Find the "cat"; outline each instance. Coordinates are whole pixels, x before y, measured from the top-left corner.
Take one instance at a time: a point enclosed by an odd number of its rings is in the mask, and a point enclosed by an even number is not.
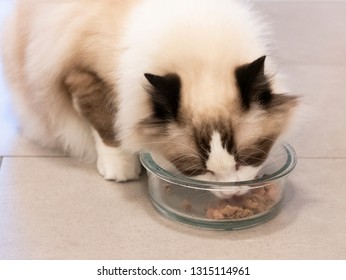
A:
[[[298,97],[280,91],[278,78],[268,51],[267,29],[261,18],[246,4],[233,0],[105,0],[101,1],[83,0],[68,1],[40,0],[17,1],[16,7],[6,26],[3,48],[3,57],[5,73],[11,89],[24,134],[45,147],[60,149],[69,155],[96,162],[99,173],[107,180],[122,182],[139,178],[141,170],[137,153],[145,148],[163,158],[181,173],[201,180],[222,181],[249,180],[254,178],[263,164],[272,148],[286,129],[298,103]]]

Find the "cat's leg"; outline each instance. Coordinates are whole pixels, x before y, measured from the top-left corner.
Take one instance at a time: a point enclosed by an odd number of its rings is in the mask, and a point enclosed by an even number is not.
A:
[[[96,131],[94,131],[94,135],[96,143],[96,147],[98,155],[97,163],[97,167],[100,174],[107,180],[114,180],[118,182],[124,182],[130,180],[138,179],[141,169],[139,161],[137,155],[131,154],[124,150],[120,147],[116,147],[110,146],[105,144]]]
[[[115,129],[115,125],[117,110],[117,106],[116,95],[112,87],[102,80],[93,72],[83,69],[76,68],[69,73],[65,79],[65,85],[71,95],[74,108],[85,118],[89,121],[93,129],[93,133],[98,156],[97,161],[97,167],[100,174],[107,180],[114,180],[120,182],[136,179],[138,179],[141,169],[137,155],[131,154],[121,148],[121,144],[117,137]]]

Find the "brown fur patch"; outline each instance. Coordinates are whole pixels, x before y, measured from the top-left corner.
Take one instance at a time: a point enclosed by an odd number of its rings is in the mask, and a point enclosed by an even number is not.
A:
[[[68,91],[71,95],[80,114],[87,119],[100,136],[106,145],[116,147],[120,145],[119,141],[116,139],[116,135],[114,125],[117,109],[115,98],[115,93],[112,88],[95,74],[95,73],[85,69],[80,69],[76,68],[69,73],[64,80],[64,83]]]
[[[267,159],[269,152],[273,145],[277,137],[277,136],[273,137],[270,137],[262,139],[261,138],[254,142],[253,144],[241,149],[237,150],[236,161],[241,165],[249,166],[253,166],[255,167],[259,166]]]
[[[170,144],[166,145],[162,148],[163,154],[184,174],[188,176],[193,176],[200,175],[204,173],[206,168],[206,158],[200,153],[200,148],[194,138],[192,126],[186,125],[182,126],[178,125],[173,128],[175,132],[169,134]]]

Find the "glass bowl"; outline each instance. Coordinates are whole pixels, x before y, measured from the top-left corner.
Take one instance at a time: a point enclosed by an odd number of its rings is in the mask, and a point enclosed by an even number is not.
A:
[[[149,191],[153,204],[158,211],[166,217],[179,222],[192,226],[215,230],[230,230],[246,228],[266,222],[277,214],[281,207],[285,192],[285,180],[294,168],[297,161],[296,154],[292,146],[286,143],[274,147],[255,180],[230,182],[212,182],[196,180],[183,175],[166,170],[158,165],[155,161],[152,155],[148,152],[141,152],[140,157],[141,162],[147,171]],[[233,195],[226,199],[219,198],[218,192],[223,193],[239,193],[242,195]]]

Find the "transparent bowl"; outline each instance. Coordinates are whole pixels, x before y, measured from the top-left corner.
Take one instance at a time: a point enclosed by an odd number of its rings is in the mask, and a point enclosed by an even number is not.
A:
[[[289,144],[285,143],[276,146],[271,152],[259,173],[256,179],[247,181],[227,182],[212,182],[196,180],[180,174],[171,172],[160,167],[154,160],[151,154],[143,151],[140,155],[141,164],[147,169],[149,191],[153,204],[158,211],[166,217],[179,222],[192,226],[215,230],[230,230],[246,228],[266,222],[277,214],[281,207],[285,192],[285,180],[294,168],[297,161],[296,154],[293,148]],[[240,193],[243,195],[234,195],[226,199],[219,199],[218,192],[227,193]]]

